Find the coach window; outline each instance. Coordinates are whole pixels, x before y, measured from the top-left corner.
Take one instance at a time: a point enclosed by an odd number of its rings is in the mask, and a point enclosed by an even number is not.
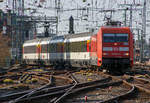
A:
[[[57,51],[58,46],[57,43],[54,43],[54,52],[58,52]]]
[[[55,47],[56,49],[55,44],[55,43],[52,43],[52,53],[55,53]]]
[[[70,52],[75,52],[75,47],[76,47],[74,42],[70,42]]]
[[[53,42],[52,44],[52,53],[56,52],[55,51],[55,46]]]
[[[84,52],[85,50],[85,45],[84,41],[81,41],[81,45],[80,49],[81,47],[81,52]]]
[[[44,53],[44,45],[41,45],[41,53]]]
[[[51,53],[52,49],[52,45],[50,43],[49,45],[49,53]]]
[[[79,45],[80,47],[80,43],[78,42],[74,42],[74,52],[79,52],[80,50]]]
[[[88,51],[87,50],[87,43],[88,42],[84,41],[84,52]]]
[[[36,53],[36,46],[34,45],[35,46],[30,46],[24,47],[24,53]]]
[[[76,52],[82,52],[83,48],[84,49],[82,45],[82,42],[78,42],[77,48],[78,46],[78,51]]]
[[[71,43],[67,42],[67,52],[70,52],[70,50],[71,46],[70,48],[70,44]]]
[[[57,44],[57,52],[61,52],[61,42],[60,42],[58,43]]]
[[[64,44],[63,42],[63,52],[66,52],[65,42]]]
[[[52,44],[49,44],[49,53],[51,53],[52,49]]]
[[[57,43],[55,41],[53,44],[53,52],[56,53],[57,49]]]
[[[55,52],[55,48],[54,45],[55,47],[54,43],[51,43],[50,46],[50,52],[53,53]]]
[[[79,52],[82,52],[84,48],[83,49],[83,45],[82,40],[80,43]]]
[[[59,42],[57,42],[56,45],[56,52],[59,52]]]

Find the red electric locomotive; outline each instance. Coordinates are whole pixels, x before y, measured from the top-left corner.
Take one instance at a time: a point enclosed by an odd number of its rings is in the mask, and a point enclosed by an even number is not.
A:
[[[101,27],[97,34],[93,36],[92,35],[91,42],[91,58],[97,58],[97,66],[102,66],[106,68],[111,69],[114,67],[119,68],[121,68],[121,70],[128,68],[133,66],[133,36],[131,32],[130,28],[126,27]]]

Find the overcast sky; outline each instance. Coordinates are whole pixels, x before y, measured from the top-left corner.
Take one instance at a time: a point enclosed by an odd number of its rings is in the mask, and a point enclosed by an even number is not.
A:
[[[143,5],[143,1],[145,0],[86,0],[86,2],[84,2],[81,0],[60,0],[61,2],[60,6],[61,10],[59,13],[58,18],[59,16],[59,24],[58,28],[59,32],[60,35],[65,34],[68,32],[68,24],[69,24],[68,20],[71,15],[74,17],[75,21],[75,32],[82,32],[89,31],[89,29],[99,27],[104,24],[105,20],[104,18],[105,16],[109,17],[110,15],[109,11],[108,13],[100,12],[102,8],[103,9],[115,9],[126,8],[119,5],[120,4],[126,3],[127,4],[139,4]],[[46,15],[47,16],[56,16],[56,10],[54,10],[55,6],[55,0],[24,0],[25,2],[25,9],[27,8],[31,8],[35,10],[27,10],[25,11],[25,15],[42,16]],[[133,13],[133,27],[137,27],[141,28],[141,26],[135,24],[139,24],[142,23],[141,14],[141,12],[137,10],[134,10]],[[113,12],[112,19],[115,20],[124,21],[124,11],[116,11],[118,12]],[[6,10],[6,6],[7,4],[10,9],[12,8],[12,0],[3,0],[6,2],[0,3],[0,8],[4,10],[5,11]],[[150,0],[147,0],[147,19],[149,19],[150,21]],[[148,27],[147,28],[147,37],[150,37],[150,26]],[[127,24],[128,24],[130,16],[128,15],[130,14],[128,10],[127,15]],[[74,10],[75,9],[79,8],[84,8],[87,10]],[[137,7],[133,7],[134,9],[139,8],[141,8],[141,6]],[[39,29],[39,32],[43,32],[42,29]],[[97,8],[98,8],[98,10],[94,10]],[[44,1],[45,2],[40,2],[40,1]],[[69,9],[74,9],[72,10]],[[149,24],[150,24],[150,23],[146,23]]]

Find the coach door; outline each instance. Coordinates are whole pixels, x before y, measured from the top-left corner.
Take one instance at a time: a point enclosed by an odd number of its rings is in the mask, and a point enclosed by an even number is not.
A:
[[[37,59],[40,60],[40,56],[41,50],[40,39],[37,44]]]
[[[50,41],[48,39],[47,42],[47,63],[49,59],[49,52],[50,54],[49,49],[49,45]]]
[[[69,43],[70,45],[69,40],[70,39],[67,39],[66,44],[66,59],[68,60],[72,59],[70,57],[71,54],[69,53],[71,53],[69,47]]]

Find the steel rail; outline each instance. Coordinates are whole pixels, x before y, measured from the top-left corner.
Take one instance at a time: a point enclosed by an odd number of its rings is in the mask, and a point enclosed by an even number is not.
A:
[[[116,100],[121,100],[121,98],[125,98],[129,95],[133,95],[136,90],[139,90],[144,92],[150,94],[150,90],[143,87],[144,85],[143,86],[144,83],[140,86],[140,85],[132,83],[131,81],[135,80],[139,80],[140,82],[145,82],[145,83],[149,82],[150,84],[150,80],[140,79],[142,78],[137,78],[133,76],[127,76],[126,75],[127,79],[123,80],[124,83],[133,87],[135,88],[132,88],[132,90],[124,94],[113,98],[99,103],[106,103],[111,102],[115,100],[118,101]],[[114,76],[112,76],[112,78],[118,79],[120,79]],[[107,77],[107,74],[103,74],[106,75]],[[120,80],[122,80],[121,78]]]
[[[66,96],[67,98],[67,96],[70,97],[76,93],[81,92],[87,90],[92,90],[96,88],[102,88],[110,86],[114,86],[119,84],[122,83],[122,79],[121,81],[115,81],[102,84],[98,84],[90,86],[82,87],[83,88],[78,88],[71,92]],[[64,100],[66,99],[62,100],[62,101],[66,101]]]
[[[131,77],[128,79],[126,80],[127,82],[133,85],[139,89],[145,91],[145,92],[150,94],[150,91],[147,87],[147,85],[150,89],[150,85],[148,85],[146,84],[150,84],[150,80],[146,80],[141,78],[133,77],[135,76],[129,76]],[[132,80],[131,81],[136,81],[134,82],[138,81],[140,81],[137,83],[130,83],[130,80],[129,79],[131,78]],[[139,83],[139,82],[143,82],[141,83]],[[145,85],[144,86],[144,84],[145,84]],[[145,87],[145,86],[146,86],[146,87]]]
[[[17,98],[23,95],[30,93],[30,92],[34,90],[27,90],[22,92],[16,93],[14,93],[6,95],[0,96],[0,101],[6,101]],[[37,94],[40,93],[55,92],[53,91],[60,89],[65,89],[72,86],[71,84],[69,85],[62,86],[47,88],[43,89],[40,91],[36,91]]]
[[[58,95],[62,95],[63,94],[67,91],[69,91],[67,90],[73,86],[73,84],[64,86],[57,87],[47,88],[41,91],[38,91],[36,95],[29,98],[24,98],[17,102],[25,101],[32,100],[39,98],[37,99],[44,97],[50,96],[54,96],[58,97]],[[80,83],[75,86],[77,87],[73,89],[75,89],[83,87],[84,89],[84,86],[89,86],[94,84],[95,86],[98,82],[100,84],[98,85],[103,85],[105,83],[110,81],[112,79],[109,77],[107,78],[105,78],[101,80],[98,80],[85,83]]]
[[[35,76],[33,76],[33,77],[41,79],[45,81],[45,82],[49,82],[47,84],[42,86],[38,88],[33,89],[24,91],[23,92],[8,94],[9,95],[0,96],[0,101],[10,100],[9,99],[9,98],[13,99],[18,97],[22,95],[24,95],[30,93],[34,91],[34,92],[43,88],[45,88],[51,84],[52,83],[51,80],[46,79],[41,77]],[[13,85],[5,88],[1,88],[0,90],[6,89],[12,87],[20,85],[21,84],[16,84],[18,85]],[[17,76],[18,76],[18,75],[17,74]],[[19,74],[19,76],[20,76],[20,75]]]
[[[104,101],[98,102],[101,103],[109,103],[113,101],[116,101],[120,99],[131,95],[135,92],[137,88],[133,85],[128,84],[128,83],[123,81],[123,83],[124,83],[132,87],[129,91],[121,95],[108,99]]]
[[[77,89],[69,94],[68,93],[68,97],[70,94],[70,96],[76,93],[80,92],[84,90],[95,89],[93,88],[100,87],[98,88],[102,87],[115,86],[117,84],[121,84],[125,83],[127,85],[131,87],[131,89],[127,92],[121,95],[108,99],[104,101],[99,101],[99,103],[106,103],[111,102],[117,100],[121,98],[123,98],[129,95],[130,95],[135,92],[136,88],[134,85],[131,85],[126,82],[124,82],[121,80],[117,82],[113,82],[106,84],[108,83],[101,85],[97,85],[93,86],[89,87],[91,86]]]
[[[27,97],[28,98],[37,91],[41,90],[51,85],[52,81],[52,77],[51,75],[50,82],[49,83],[45,85],[35,89],[28,93],[20,97],[15,99],[15,100],[10,101],[9,103],[15,103],[19,101],[21,99]]]
[[[11,84],[13,85],[1,88],[0,89],[1,90],[7,89],[13,87],[21,85],[19,84]],[[49,83],[50,81],[47,79],[33,75],[33,77],[37,78]],[[10,77],[8,78],[21,76],[20,74],[18,75],[17,73],[16,75],[10,76],[4,76],[6,77]],[[31,74],[30,73],[30,75],[31,75]],[[3,78],[4,78],[4,77],[3,76]]]
[[[129,80],[123,80],[123,82],[129,84],[127,85],[131,85],[134,86],[135,90],[134,91],[136,92],[138,89],[140,93],[142,91],[148,94],[150,94],[150,90],[144,88],[137,85],[133,84],[129,82],[127,81]],[[127,97],[125,95],[121,97],[118,97],[118,101],[120,98],[120,101],[122,97],[125,98]],[[134,95],[136,93],[133,92],[134,93],[130,93],[130,95]],[[150,101],[149,101],[145,103],[150,103]],[[128,95],[128,97],[129,97],[129,96]],[[139,97],[138,96],[138,98],[139,98]]]
[[[70,75],[71,77],[75,83],[72,87],[67,90],[64,94],[54,101],[54,103],[58,103],[71,91],[74,87],[75,89],[75,87],[78,83],[78,82],[75,77],[71,74]],[[49,101],[49,103],[50,103],[50,102]]]
[[[44,97],[50,96],[54,96],[58,97],[58,95],[61,95],[65,93],[68,89],[69,88],[61,90],[60,90],[49,93],[47,93],[33,97],[32,97],[28,99],[27,98],[25,99],[20,100],[19,102],[31,100],[38,99]],[[97,85],[96,83],[96,86],[100,87],[99,86],[105,87],[107,85],[114,84],[112,83],[104,83],[106,84],[101,84]],[[80,84],[79,86],[78,83],[76,87],[80,86],[79,87],[79,88],[74,89],[73,92],[75,89],[75,91],[79,89],[80,88],[81,89],[80,85],[81,86],[85,86],[83,84],[85,83],[81,84],[83,85]],[[85,89],[85,88],[89,89],[86,87],[81,87]],[[94,87],[92,86],[92,88],[96,88],[95,87],[95,84]],[[87,82],[86,85],[89,85]],[[90,85],[93,85],[91,83],[90,83]],[[64,97],[63,99],[60,101],[63,101]],[[116,82],[115,81],[115,83],[116,83]],[[72,92],[71,91],[71,93],[72,93]],[[91,87],[91,86],[90,86],[90,87]]]

